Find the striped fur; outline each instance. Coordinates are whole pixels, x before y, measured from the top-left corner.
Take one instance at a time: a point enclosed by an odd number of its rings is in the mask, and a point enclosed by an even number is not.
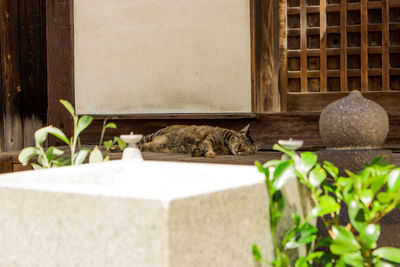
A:
[[[248,125],[239,132],[223,128],[208,126],[198,126],[194,125],[190,126],[180,125],[174,125],[159,130],[152,134],[143,137],[139,144],[140,149],[143,151],[170,153],[185,153],[190,154],[193,156],[203,156],[211,158],[217,155],[248,155],[253,154],[263,145],[259,143],[254,143],[248,134],[249,126],[251,125]]]

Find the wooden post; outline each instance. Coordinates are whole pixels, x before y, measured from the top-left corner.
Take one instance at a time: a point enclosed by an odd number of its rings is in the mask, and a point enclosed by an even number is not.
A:
[[[73,103],[74,86],[73,55],[73,0],[62,0],[58,1],[50,0],[46,0],[47,42],[47,61],[48,83],[48,123],[61,129],[69,137],[72,133],[72,122],[69,114],[59,102],[60,99],[68,100]],[[55,139],[50,139],[50,145],[58,144]]]
[[[279,0],[279,67],[279,71],[280,77],[279,82],[279,86],[281,101],[280,99],[281,112],[287,111],[287,89],[288,85],[287,68],[287,0]]]
[[[3,118],[4,142],[2,151],[9,151],[18,150],[23,147],[23,128],[20,110],[21,96],[22,89],[21,85],[19,72],[20,68],[20,43],[19,32],[20,28],[19,19],[19,8],[18,1],[12,0],[0,0],[0,9],[1,45],[0,43],[1,51],[2,86],[3,98],[1,104],[3,108]]]
[[[307,92],[308,90],[308,79],[307,70],[308,72],[307,63],[307,17],[306,0],[300,0],[300,26],[301,30],[300,37],[300,46],[301,54],[300,59],[301,81],[301,92]]]
[[[347,69],[347,0],[341,0],[340,9],[340,91],[346,91],[348,90]]]
[[[320,3],[320,92],[327,92],[327,16],[326,9],[327,1],[325,0],[321,0]]]
[[[368,58],[368,4],[367,0],[361,0],[361,12],[360,10],[361,16],[361,91],[368,91]]]
[[[20,110],[22,114],[24,137],[24,146],[31,146],[35,144],[34,136],[34,132],[45,125],[46,121],[47,103],[46,48],[45,31],[45,0],[37,0],[33,1],[19,0],[19,4],[20,10],[19,14],[20,18],[20,32],[21,64],[20,68],[22,95]]]
[[[258,73],[257,77],[258,79],[257,112],[279,112],[280,110],[279,75],[278,63],[279,43],[279,39],[275,37],[278,35],[279,30],[278,26],[279,22],[279,16],[278,12],[279,8],[277,1],[271,0],[262,0],[258,2],[257,8],[258,16],[258,44],[256,56],[256,62],[258,59]]]

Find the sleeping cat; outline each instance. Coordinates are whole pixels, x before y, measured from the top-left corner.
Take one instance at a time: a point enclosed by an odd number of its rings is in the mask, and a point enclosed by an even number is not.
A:
[[[204,156],[211,159],[217,155],[249,155],[253,154],[260,149],[263,143],[254,143],[248,134],[250,125],[248,125],[239,132],[223,128],[208,126],[198,126],[194,125],[190,126],[180,125],[174,125],[159,130],[152,134],[143,137],[139,144],[139,148],[143,151],[170,153],[185,153],[190,154],[195,157]]]

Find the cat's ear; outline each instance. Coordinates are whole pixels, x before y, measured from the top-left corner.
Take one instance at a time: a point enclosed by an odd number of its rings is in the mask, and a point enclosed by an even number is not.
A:
[[[264,144],[261,142],[255,142],[254,144],[256,151],[260,150],[262,148]]]
[[[249,130],[250,124],[249,124],[241,130],[240,129],[240,133],[247,135],[249,134]]]

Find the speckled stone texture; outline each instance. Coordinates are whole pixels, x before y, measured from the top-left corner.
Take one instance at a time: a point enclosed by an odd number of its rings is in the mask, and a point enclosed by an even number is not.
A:
[[[387,113],[381,106],[374,102],[363,97],[359,91],[352,91],[350,95],[332,103],[325,108],[321,114],[319,122],[320,133],[326,148],[378,148],[382,147],[388,133],[389,127],[389,122]]]
[[[379,156],[384,156],[385,161],[391,162],[391,150],[381,149],[389,130],[389,121],[387,113],[381,106],[374,102],[363,97],[360,91],[352,91],[349,96],[338,100],[332,103],[325,108],[321,114],[319,122],[320,133],[327,150],[318,151],[320,163],[326,160],[331,162],[338,167],[342,175],[346,169],[355,172],[363,169],[363,163],[369,162]]]
[[[263,176],[252,166],[152,162],[134,163],[118,161],[112,162],[46,170],[0,175],[0,266],[15,267],[52,267],[56,266],[71,267],[206,267],[240,267],[261,266],[254,263],[251,251],[252,244],[258,244],[267,260],[271,260],[273,250],[268,221],[268,200]],[[287,213],[295,212],[303,215],[311,209],[304,190],[294,181],[285,188]],[[291,227],[292,217],[288,216],[280,222],[280,229]]]

